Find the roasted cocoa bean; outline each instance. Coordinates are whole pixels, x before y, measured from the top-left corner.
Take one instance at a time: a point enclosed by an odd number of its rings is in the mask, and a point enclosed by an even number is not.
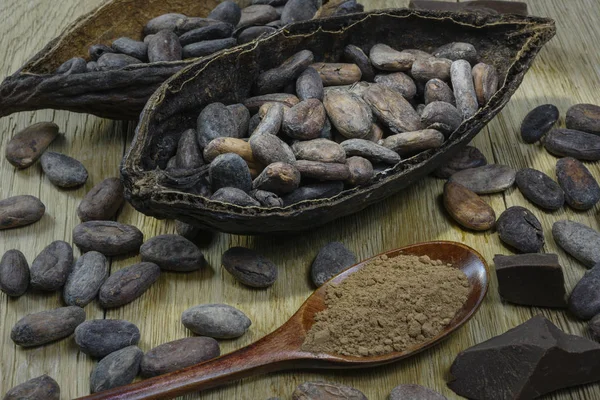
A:
[[[181,46],[185,46],[189,44],[196,43],[208,40],[223,39],[231,37],[234,27],[230,23],[220,22],[222,23],[217,23],[191,30],[181,35],[179,39]]]
[[[462,116],[458,109],[451,104],[446,102],[436,101],[426,105],[421,115],[422,126],[432,129],[435,129],[441,132],[447,137],[457,129],[463,121]]]
[[[523,120],[520,128],[521,136],[525,143],[534,143],[541,139],[556,123],[559,117],[559,111],[557,107],[551,104],[544,104],[535,108],[528,113]]]
[[[477,51],[473,45],[469,43],[456,42],[452,42],[442,46],[437,49],[433,52],[433,56],[440,58],[444,58],[449,59],[453,61],[461,60],[465,60],[472,64],[476,64],[478,56]]]
[[[75,329],[75,341],[79,348],[82,352],[96,358],[102,358],[114,352],[132,345],[137,345],[140,339],[140,331],[136,325],[126,320],[110,319],[98,319],[85,321]]]
[[[250,169],[262,169],[262,167],[254,158],[250,144],[246,141],[241,139],[224,137],[226,138],[217,138],[211,141],[204,149],[204,159],[210,163],[218,156],[222,154],[231,153],[237,154],[245,160]]]
[[[7,392],[3,398],[3,400],[60,400],[60,388],[57,382],[46,374],[27,381],[19,385],[14,387]]]
[[[282,104],[276,103],[266,103],[259,108],[259,113],[262,117],[258,125],[251,134],[251,137],[263,134],[266,134],[276,136],[280,130],[283,122],[285,108]]]
[[[223,39],[208,40],[196,43],[188,44],[182,48],[182,59],[196,58],[205,56],[210,55],[216,52],[233,47],[237,44],[237,40],[234,38],[227,38]]]
[[[238,4],[233,1],[224,1],[218,5],[209,13],[208,18],[218,20],[229,23],[235,26],[240,22],[242,11]]]
[[[78,57],[74,57],[59,66],[56,71],[56,74],[78,74],[87,72],[87,63],[85,59]]]
[[[269,164],[258,177],[253,181],[253,189],[263,190],[279,194],[289,193],[297,189],[300,183],[301,175],[298,169],[293,165],[280,162]]]
[[[245,192],[239,189],[235,188],[221,188],[212,195],[210,199],[214,201],[218,201],[224,203],[229,203],[244,207],[247,206],[260,206],[260,203],[251,197]]]
[[[443,81],[450,81],[450,69],[452,62],[450,59],[431,57],[429,58],[417,58],[413,63],[411,70],[411,75],[415,80],[428,81],[432,79],[439,79]]]
[[[414,62],[417,58],[415,55],[408,52],[401,52],[396,50],[385,44],[376,44],[371,48],[369,56],[372,63],[377,69],[387,71],[398,71],[403,72],[410,71]]]
[[[301,160],[316,161],[326,163],[346,163],[346,158],[345,151],[342,146],[330,140],[324,139],[312,139],[314,140],[300,141],[291,146],[297,160]]]
[[[322,80],[324,86],[333,86],[350,85],[360,81],[362,76],[362,73],[358,65],[354,64],[336,63],[327,63],[319,62],[311,65],[311,68],[315,69],[319,74]]]
[[[14,343],[22,347],[32,347],[41,345],[55,341],[70,336],[78,325],[85,321],[85,311],[79,307],[69,306],[27,315],[19,320],[13,327],[11,331],[11,338]]]
[[[331,242],[320,249],[311,266],[311,278],[313,282],[317,287],[321,286],[331,278],[357,263],[357,256],[352,252],[343,244],[339,242]]]
[[[343,191],[344,187],[343,182],[331,182],[329,183],[324,183],[305,185],[300,187],[291,193],[281,198],[283,199],[284,206],[288,206],[307,200],[328,199],[334,197]]]
[[[181,236],[172,234],[166,234],[153,237],[141,246],[140,251],[142,261],[154,263],[159,266],[162,270],[182,272],[188,272],[197,270],[203,267],[205,263],[204,256],[194,243]]]
[[[0,261],[0,290],[10,297],[19,297],[25,293],[30,283],[30,275],[29,266],[25,257],[21,251],[12,249],[6,252]]]
[[[249,143],[251,147],[253,155],[258,162],[264,165],[268,165],[277,162],[281,162],[294,165],[295,159],[293,152],[289,146],[279,138],[271,134],[263,133],[261,134],[255,134],[250,138]]]
[[[480,107],[486,105],[498,89],[498,76],[495,68],[491,65],[483,63],[478,63],[473,67],[472,72],[475,90]]]
[[[353,186],[359,186],[368,183],[374,175],[373,167],[370,161],[366,159],[361,157],[356,156],[354,157],[349,157],[346,162],[349,170],[349,178],[345,181]]]
[[[139,251],[139,249],[143,241],[143,235],[141,231],[134,226],[111,221],[89,221],[77,225],[73,230],[73,241],[79,247],[82,252],[93,251],[97,251],[107,256],[121,255]]]
[[[223,254],[222,259],[222,265],[233,277],[241,283],[250,287],[263,288],[269,287],[276,281],[278,274],[277,268],[273,262],[252,250],[244,247],[232,247]]]
[[[600,312],[600,264],[596,264],[593,268],[586,272],[582,278],[577,284],[573,290],[569,298],[569,303],[568,307],[570,312],[578,318],[582,320],[589,320]]]
[[[5,154],[8,161],[14,166],[21,169],[29,167],[39,159],[43,153],[58,135],[59,126],[52,122],[41,122],[30,126],[17,133],[7,144]]]
[[[351,387],[339,384],[326,382],[305,382],[298,386],[292,394],[292,400],[310,400],[314,399],[333,400],[342,399],[363,400],[367,400],[367,397],[360,391]]]
[[[281,20],[284,25],[290,23],[304,21],[312,19],[315,14],[319,8],[321,2],[318,0],[289,0],[285,5],[282,11],[281,16]]]
[[[186,20],[187,18],[185,15],[176,13],[167,13],[169,14],[164,14],[148,21],[143,30],[144,35],[148,35],[155,34],[163,30],[167,30],[174,31],[179,23]]]
[[[148,44],[143,42],[134,40],[126,37],[122,37],[117,39],[113,42],[111,46],[115,52],[125,54],[145,62],[149,61],[148,60]]]
[[[205,163],[198,143],[196,130],[192,129],[188,129],[182,133],[179,141],[175,161],[176,167],[180,169],[186,169],[188,170],[200,168]]]
[[[342,90],[330,90],[325,93],[324,100],[324,104],[328,117],[339,133],[348,138],[365,138],[370,134],[372,125],[373,118],[371,108],[362,98],[355,94]]]
[[[102,285],[109,275],[109,265],[105,256],[97,252],[93,251],[84,254],[78,259],[67,279],[63,292],[63,299],[67,305],[84,307],[92,301],[97,295]]]
[[[88,173],[82,163],[75,159],[60,153],[52,152],[45,152],[40,158],[42,169],[52,184],[62,188],[74,188],[82,185],[87,181]]]
[[[89,55],[92,61],[98,61],[101,56],[108,53],[114,53],[113,49],[105,45],[101,44],[94,44],[89,47],[88,52]]]
[[[306,68],[298,78],[296,82],[296,92],[298,97],[301,101],[311,99],[317,99],[322,101],[324,96],[323,82],[319,73],[314,69],[314,68],[310,67]]]
[[[53,242],[44,249],[34,260],[31,265],[30,271],[31,287],[34,289],[44,291],[55,291],[59,290],[64,286],[68,276],[73,266],[73,249],[68,243],[59,240]]]
[[[366,103],[370,106],[372,111],[382,123],[395,133],[414,131],[421,129],[421,121],[419,116],[409,103],[400,93],[385,86],[377,84],[373,84],[368,88],[363,97]]]
[[[585,166],[579,161],[570,157],[561,159],[557,161],[556,172],[558,182],[565,194],[565,200],[571,207],[577,210],[590,210],[600,199],[600,187],[594,177]]]
[[[39,221],[43,216],[45,212],[45,205],[36,197],[28,195],[22,195],[18,196],[14,196],[0,201],[0,230],[14,228],[28,225]]]
[[[572,157],[579,160],[592,161],[596,161],[600,160],[600,135],[597,135],[576,130],[556,128],[551,130],[544,139],[544,147],[551,153],[557,156],[568,157]]]
[[[299,103],[301,101],[295,95],[286,93],[272,93],[266,95],[251,97],[244,100],[243,103],[248,109],[251,113],[255,113],[266,103],[279,103],[284,106],[291,107]]]
[[[286,60],[278,67],[266,71],[259,75],[255,83],[255,92],[260,95],[280,92],[288,83],[292,82],[298,78],[302,72],[312,64],[314,60],[314,56],[312,52],[308,50],[302,50]]]
[[[547,175],[537,170],[529,168],[525,168],[517,172],[516,177],[516,182],[517,186],[521,192],[528,200],[542,208],[549,210],[557,210],[562,207],[565,201],[565,196],[563,191],[559,185]]]
[[[291,108],[284,110],[282,127],[285,134],[291,138],[303,140],[308,140],[318,138],[325,124],[326,117],[326,111],[321,101],[317,99],[308,99],[299,103]]]
[[[465,119],[472,118],[478,110],[478,103],[469,62],[465,60],[457,60],[452,63],[451,70],[451,79],[457,107]]]
[[[383,146],[396,152],[403,157],[408,157],[430,149],[438,148],[442,146],[445,140],[444,135],[436,129],[425,129],[417,131],[401,133],[389,136],[383,141]]]
[[[545,242],[542,227],[538,219],[530,211],[523,207],[517,206],[513,206],[505,210],[499,217],[496,223],[496,228],[501,240],[521,253],[535,253],[540,252],[543,247]]]
[[[347,157],[352,156],[358,156],[363,157],[373,162],[380,162],[388,164],[396,164],[401,160],[400,156],[395,152],[385,147],[363,139],[352,139],[342,142],[341,144],[345,151]]]
[[[110,70],[123,68],[129,65],[140,64],[143,62],[138,59],[125,54],[109,53],[104,53],[97,61],[97,66],[99,70]]]
[[[238,126],[236,125],[234,115],[230,109],[221,103],[212,103],[208,105],[201,111],[197,120],[197,126],[198,142],[201,148],[203,148],[207,146],[209,142],[218,137],[238,137],[239,133]]]
[[[453,219],[462,226],[466,228],[478,231],[485,231],[490,229],[494,226],[496,219],[494,210],[487,204],[475,193],[460,184],[449,181],[444,186],[443,200],[445,208]]]
[[[600,262],[600,233],[590,227],[574,221],[562,220],[554,223],[552,229],[553,238],[558,245],[569,254],[589,268]]]
[[[122,306],[131,302],[139,297],[147,291],[150,287],[160,276],[160,267],[154,263],[146,262],[142,262],[124,268],[111,274],[101,287],[99,293],[99,303],[102,308],[113,308]]]
[[[109,220],[114,218],[124,202],[124,187],[119,178],[107,178],[92,188],[86,195],[78,206],[77,213],[82,222],[94,220]]]
[[[454,93],[446,83],[438,79],[432,79],[425,84],[424,95],[425,105],[438,101],[443,102],[449,103],[455,106],[456,102]]]
[[[92,393],[100,392],[106,390],[130,384],[135,378],[139,371],[141,361],[144,355],[143,351],[136,346],[130,346],[108,355],[99,362],[94,368],[90,376],[90,389]]]
[[[600,106],[591,104],[577,104],[567,109],[566,120],[566,127],[570,129],[579,130],[593,134],[600,135]]]
[[[344,181],[350,179],[350,174],[348,166],[346,164],[332,163],[326,163],[314,161],[298,160],[294,165],[300,173],[303,179],[309,178],[316,179],[323,181]]]
[[[253,5],[246,7],[241,10],[241,17],[237,25],[237,29],[245,27],[250,26],[264,25],[275,20],[279,19],[277,12],[272,6],[266,5]]]
[[[446,164],[434,172],[435,176],[443,179],[447,179],[455,173],[462,170],[487,165],[487,160],[483,154],[476,148],[472,146],[466,146],[457,152]]]
[[[362,80],[372,82],[375,77],[375,73],[373,67],[369,58],[361,48],[353,45],[349,45],[345,47],[343,56],[346,61],[350,63],[354,64],[358,66],[361,72]]]
[[[274,193],[262,190],[253,190],[250,194],[253,198],[257,200],[263,207],[283,207],[283,200],[279,196]]]
[[[507,166],[498,164],[491,164],[480,167],[462,170],[457,172],[450,177],[450,182],[455,182],[478,194],[488,194],[502,192],[508,189],[515,183],[516,171]]]
[[[243,44],[248,43],[259,38],[270,34],[276,31],[279,23],[278,21],[274,21],[270,23],[269,22],[269,26],[254,26],[243,29],[237,36],[237,44]],[[276,23],[276,26],[271,25]]]
[[[251,320],[241,311],[231,306],[224,304],[206,304],[196,306],[189,308],[182,313],[181,320],[183,325],[197,335],[221,339],[230,339],[240,337],[248,330],[251,325]]]
[[[232,187],[237,188],[246,192],[250,191],[252,187],[252,180],[247,163],[239,155],[232,153],[227,153],[218,156],[211,162],[209,172],[213,192],[225,187]]]
[[[416,94],[416,86],[413,80],[407,75],[401,72],[397,72],[395,73],[375,75],[374,79],[375,83],[382,85],[398,92],[406,99],[412,99]]]
[[[149,63],[171,61],[178,61],[182,59],[182,48],[179,39],[175,33],[169,30],[161,30],[155,34],[149,41],[147,50]]]
[[[220,354],[219,344],[215,339],[207,337],[189,337],[162,344],[148,351],[143,357],[140,367],[142,377],[146,378],[160,375],[168,373],[218,357]]]

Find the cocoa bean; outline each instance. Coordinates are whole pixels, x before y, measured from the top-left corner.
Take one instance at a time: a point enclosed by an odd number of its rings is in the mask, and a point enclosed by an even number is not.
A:
[[[250,117],[250,112],[243,104],[239,103],[227,106],[233,116],[233,120],[237,128],[239,138],[248,136],[248,128]]]
[[[240,6],[233,1],[228,1],[223,2],[218,5],[209,13],[208,18],[217,20],[229,23],[235,26],[240,22],[242,12]]]
[[[70,336],[78,325],[85,321],[85,311],[79,307],[69,306],[27,315],[19,320],[13,327],[11,331],[11,338],[14,343],[22,347],[33,347],[49,343]]]
[[[44,249],[34,260],[31,265],[30,271],[31,287],[34,289],[44,291],[56,291],[61,289],[64,285],[73,266],[73,249],[68,243],[59,240],[53,242]]]
[[[361,48],[353,45],[349,45],[345,47],[343,56],[346,61],[350,63],[358,66],[361,72],[362,80],[372,82],[375,77],[375,73],[373,67],[369,58]]]
[[[476,64],[478,56],[477,51],[473,45],[469,43],[457,42],[453,42],[442,46],[437,49],[433,52],[433,56],[440,58],[444,58],[449,59],[453,61],[461,60],[465,60],[472,64]]]
[[[21,251],[12,249],[6,252],[0,261],[0,290],[10,297],[19,297],[25,293],[30,283],[30,275],[29,266],[25,257]]]
[[[189,44],[196,43],[208,40],[223,39],[231,37],[234,28],[232,24],[221,22],[222,23],[211,24],[207,26],[194,29],[182,34],[179,38],[180,46],[185,46]]]
[[[213,192],[225,187],[232,187],[237,188],[246,192],[250,191],[252,187],[252,180],[247,163],[239,155],[231,153],[227,153],[218,156],[211,162],[209,170],[210,179]]]
[[[577,210],[590,210],[600,199],[600,187],[594,177],[585,166],[579,161],[570,157],[561,159],[557,161],[556,172],[558,182],[565,194],[565,200],[571,207]]]
[[[88,53],[92,61],[98,61],[101,56],[108,53],[114,53],[113,49],[105,45],[101,44],[93,44],[95,45],[91,45],[88,49]]]
[[[168,373],[218,357],[220,354],[219,344],[215,339],[207,337],[189,337],[162,344],[148,351],[143,357],[140,367],[142,377],[147,378]]]
[[[28,195],[22,195],[18,196],[14,196],[0,201],[0,230],[14,228],[28,225],[39,221],[43,216],[45,212],[45,206],[38,198]]]
[[[263,165],[268,165],[277,162],[281,162],[294,165],[295,159],[293,152],[289,146],[275,135],[264,133],[262,134],[256,134],[251,137],[249,141],[255,159]]]
[[[180,169],[187,169],[189,170],[199,168],[204,165],[204,162],[197,138],[197,132],[193,129],[186,129],[181,135],[178,145],[175,161],[176,167]]]
[[[568,306],[569,310],[573,315],[582,320],[589,320],[600,312],[600,265],[596,264],[593,268],[586,272],[582,278],[577,284],[573,290],[569,298],[569,302]]]
[[[429,58],[417,58],[414,62],[411,68],[411,75],[415,80],[428,81],[432,79],[438,79],[444,81],[450,81],[450,69],[452,62],[450,59],[431,57]]]
[[[311,266],[311,278],[314,284],[318,287],[322,286],[326,282],[346,269],[356,264],[357,262],[357,256],[343,244],[339,242],[330,242],[319,250]]]
[[[126,37],[122,37],[112,41],[114,42],[110,45],[115,52],[124,54],[135,58],[141,61],[146,62],[148,61],[148,44],[143,42],[134,40]]]
[[[240,337],[247,331],[251,324],[251,320],[241,311],[231,306],[224,304],[205,304],[189,308],[182,313],[181,320],[183,325],[197,335],[221,339],[230,339]]]
[[[401,52],[396,50],[385,44],[376,44],[371,48],[369,56],[373,65],[378,69],[386,71],[399,71],[403,72],[410,71],[414,62],[417,58],[415,55],[408,52]]]
[[[487,160],[483,154],[476,148],[472,146],[466,146],[457,152],[446,164],[435,171],[435,174],[438,178],[447,179],[456,172],[463,170],[487,165]]]
[[[162,30],[154,34],[155,35],[148,41],[148,59],[150,63],[169,61],[177,61],[182,59],[182,47],[176,34],[170,30]]]
[[[437,101],[449,103],[455,106],[456,102],[454,93],[446,83],[438,79],[432,79],[425,84],[424,93],[424,99],[426,105]]]
[[[339,133],[348,138],[362,138],[366,137],[370,134],[373,118],[370,106],[359,96],[350,92],[341,90],[332,90],[326,92],[324,98],[324,104],[328,117]]]
[[[153,237],[141,246],[140,251],[142,261],[154,263],[159,266],[162,270],[182,272],[194,271],[203,267],[205,263],[204,257],[200,250],[189,240],[181,236],[172,234],[166,234]]]
[[[263,116],[255,130],[251,133],[251,137],[266,134],[275,136],[280,131],[284,116],[284,105],[277,103],[265,103],[259,110],[259,115]]]
[[[221,188],[212,195],[210,199],[214,201],[217,201],[225,203],[229,203],[244,207],[247,206],[260,206],[260,203],[241,190],[236,188]]]
[[[520,128],[522,140],[526,143],[534,143],[541,139],[556,123],[559,117],[559,111],[557,107],[551,104],[545,104],[537,107],[530,111],[523,120]]]
[[[319,7],[321,2],[318,0],[289,0],[283,8],[281,15],[281,20],[284,25],[290,23],[309,20],[313,18]]]
[[[312,52],[308,50],[304,50],[295,54],[291,57],[287,59],[278,67],[271,69],[260,74],[255,82],[255,92],[260,95],[280,92],[285,86],[299,77],[302,72],[312,64],[314,60],[314,56]]]
[[[498,89],[498,76],[495,68],[491,65],[483,63],[478,63],[473,67],[472,72],[475,90],[480,107],[486,105]]]
[[[229,22],[227,21],[221,21],[217,19],[197,17],[186,17],[188,18],[178,20],[176,25],[175,32],[177,35],[181,35],[192,30],[200,28],[209,26],[215,24],[219,24],[222,22]],[[145,39],[149,37],[147,35],[144,40],[146,42],[148,41]],[[229,2],[223,2],[226,3],[231,3]],[[235,25],[234,26],[238,23],[231,25]]]
[[[528,200],[542,208],[549,210],[557,210],[561,208],[565,201],[565,196],[563,191],[559,185],[547,175],[534,169],[529,168],[525,168],[517,172],[516,177],[516,182],[517,186],[521,192]]]
[[[600,262],[600,233],[590,227],[574,221],[562,220],[554,223],[552,229],[553,238],[558,245],[569,254],[589,268]]]
[[[90,391],[94,393],[126,385],[132,383],[139,371],[141,361],[144,355],[143,351],[136,346],[129,346],[108,355],[99,362],[94,368],[90,376]]]
[[[140,333],[138,327],[134,324],[125,320],[109,319],[86,320],[75,329],[75,341],[79,348],[82,352],[96,358],[102,358],[112,353],[132,345],[136,345],[140,339]]]
[[[343,191],[344,187],[343,182],[331,182],[327,183],[323,183],[307,185],[302,186],[282,198],[285,207],[291,205],[304,201],[309,200],[325,199],[323,198],[331,199]]]
[[[262,190],[253,190],[250,194],[253,198],[257,200],[263,207],[283,207],[283,200],[279,196],[274,193]]]
[[[253,5],[246,7],[241,10],[241,16],[237,26],[238,29],[243,27],[259,25],[264,25],[275,20],[279,19],[277,12],[272,6],[268,5]]]
[[[301,102],[284,112],[282,125],[283,131],[289,137],[302,140],[308,140],[318,138],[325,124],[326,117],[326,111],[320,100],[316,99],[308,99]]]
[[[375,163],[379,162],[389,164],[397,164],[401,159],[397,153],[385,147],[363,139],[351,139],[343,142],[341,144],[345,151],[347,157],[352,156],[359,156],[367,159]]]
[[[346,182],[353,186],[359,186],[368,183],[374,175],[373,167],[370,161],[362,157],[354,156],[355,157],[350,157],[346,160],[346,164],[349,170],[349,177]]]
[[[486,194],[502,192],[511,187],[515,183],[516,172],[511,168],[507,166],[498,164],[491,164],[480,167],[462,170],[457,172],[450,177],[450,181],[460,184],[478,194]]]
[[[478,103],[472,76],[470,64],[465,60],[457,60],[452,63],[451,70],[451,78],[457,107],[465,119],[472,118],[478,110]]]
[[[600,106],[591,104],[577,104],[567,109],[566,120],[566,128],[584,131],[593,134],[600,135]]]
[[[182,59],[196,58],[210,55],[216,52],[233,47],[237,44],[237,40],[234,38],[227,38],[223,39],[208,40],[196,43],[188,44],[182,48]]]
[[[591,332],[592,336],[595,341],[600,341],[600,314],[598,314],[591,319],[588,324],[589,331]]]
[[[253,189],[268,191],[277,194],[282,194],[289,193],[297,189],[300,183],[301,175],[299,171],[295,166],[281,162],[277,162],[269,165],[262,172],[253,182]]]
[[[380,140],[382,140],[385,133],[381,126],[377,123],[375,121],[372,125],[370,134],[365,139],[375,143],[379,144]]]
[[[360,69],[356,64],[334,63],[327,63],[319,62],[311,65],[311,68],[315,69],[319,74],[322,80],[324,86],[333,86],[350,85],[360,81],[362,76],[362,73]]]
[[[312,67],[307,67],[298,78],[296,82],[296,92],[298,97],[301,101],[310,99],[314,99],[323,100],[324,92],[323,82],[319,73]]]
[[[27,381],[19,385],[14,387],[7,392],[3,398],[3,400],[60,400],[60,388],[57,382],[46,374]]]
[[[301,160],[316,161],[326,163],[346,163],[346,158],[345,151],[342,146],[330,140],[324,139],[312,139],[314,140],[300,141],[292,145],[292,149],[297,160]]]
[[[266,95],[251,97],[244,100],[243,103],[248,109],[252,113],[258,112],[259,108],[266,103],[272,102],[276,103],[280,103],[284,106],[291,107],[299,103],[300,100],[295,95],[286,93],[274,93]],[[254,130],[249,129],[251,133]]]
[[[139,248],[143,241],[143,235],[141,231],[134,226],[111,221],[89,221],[77,225],[73,230],[73,241],[79,247],[82,252],[93,251],[97,251],[107,256],[121,255],[139,251]]]
[[[85,59],[78,57],[74,57],[59,66],[56,71],[56,74],[78,74],[87,72],[87,63]]]
[[[78,259],[67,279],[63,292],[63,299],[67,305],[78,306],[83,308],[93,300],[97,295],[102,285],[109,275],[109,265],[105,256],[97,252],[93,251],[84,254]]]
[[[494,226],[496,219],[494,210],[487,204],[475,193],[460,184],[449,181],[444,186],[443,200],[445,208],[453,219],[463,227],[477,231],[485,231],[490,229]]]
[[[403,97],[407,99],[411,99],[415,97],[416,93],[416,86],[413,80],[407,75],[401,72],[395,72],[397,73],[384,74],[386,75],[379,74],[374,77],[374,82],[394,90],[400,93]]]
[[[200,235],[207,234],[210,238],[210,232],[205,232],[201,227],[186,223],[178,220],[175,225],[177,234],[182,236],[191,241],[197,240]]]
[[[544,140],[544,147],[551,153],[557,156],[572,157],[579,160],[592,161],[596,161],[600,160],[600,135],[598,135],[570,129],[553,128],[546,136]]]
[[[155,34],[163,30],[175,31],[178,24],[187,19],[186,15],[175,13],[167,13],[159,16],[148,21],[143,30],[144,35],[148,35]]]
[[[95,186],[88,192],[79,205],[77,209],[77,214],[82,222],[93,220],[109,220],[114,218],[124,202],[124,187],[119,178],[107,178]]]
[[[421,119],[422,125],[428,128],[437,130],[443,133],[447,138],[459,127],[463,119],[461,114],[456,107],[447,102],[435,101],[426,105],[421,115]]]
[[[204,149],[204,158],[206,162],[212,162],[217,156],[228,153],[236,154],[246,161],[250,169],[262,169],[262,166],[255,160],[249,143],[242,139],[225,137],[223,138],[217,138],[211,141]]]
[[[209,142],[218,137],[238,137],[239,133],[238,125],[236,125],[234,115],[230,109],[221,103],[212,103],[208,105],[201,111],[197,120],[197,125],[198,143],[202,149],[207,146]]]
[[[45,152],[40,159],[42,168],[51,183],[61,188],[74,188],[82,185],[87,181],[88,173],[86,169],[81,162],[63,154],[52,152]]]
[[[408,157],[430,149],[438,148],[442,146],[445,140],[444,135],[440,132],[434,129],[425,129],[420,131],[406,132],[389,136],[383,141],[383,146],[396,152],[403,157]]]
[[[270,34],[277,31],[277,27],[279,27],[279,21],[274,21],[269,23],[269,26],[253,26],[243,29],[237,36],[237,44],[243,44],[248,43],[259,38]],[[273,24],[278,24],[275,26],[271,25]]]
[[[373,84],[368,88],[363,97],[365,101],[379,120],[393,132],[398,133],[409,131],[415,131],[421,129],[421,124],[420,117],[404,97],[400,93],[385,86],[377,84]]]
[[[501,240],[521,253],[535,253],[540,252],[545,242],[542,227],[538,219],[530,211],[523,207],[518,206],[514,206],[508,208],[501,214],[496,223],[496,228]]]
[[[8,161],[14,166],[21,169],[29,167],[37,161],[48,147],[57,137],[59,129],[58,125],[52,122],[41,122],[30,126],[17,133],[7,144],[5,154]]]
[[[349,168],[346,164],[332,163],[326,163],[314,161],[298,160],[294,165],[300,173],[303,179],[310,178],[317,179],[323,181],[344,181],[350,178]]]
[[[131,302],[145,293],[150,287],[160,276],[160,267],[154,263],[146,262],[142,262],[121,269],[111,274],[101,287],[99,293],[99,303],[102,308],[114,308],[122,306]]]
[[[100,71],[118,69],[126,67],[129,65],[139,64],[144,63],[138,59],[125,54],[109,53],[104,53],[97,61],[97,66]]]
[[[252,250],[242,247],[232,247],[223,254],[222,259],[222,265],[233,277],[241,283],[250,287],[263,288],[269,287],[276,281],[278,274],[277,268],[273,262]]]

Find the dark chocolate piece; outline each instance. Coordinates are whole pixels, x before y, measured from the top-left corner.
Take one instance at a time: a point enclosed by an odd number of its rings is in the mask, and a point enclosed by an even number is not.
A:
[[[450,373],[454,377],[447,385],[459,395],[472,399],[491,399],[498,400],[521,399],[532,399],[557,390],[593,382],[600,380],[600,344],[579,336],[566,334],[543,316],[539,315],[501,335],[474,346],[460,353],[453,362]]]
[[[564,280],[563,271],[556,254],[522,254],[520,255],[495,255],[494,260],[500,296],[507,301],[518,304],[543,307],[566,307]]]

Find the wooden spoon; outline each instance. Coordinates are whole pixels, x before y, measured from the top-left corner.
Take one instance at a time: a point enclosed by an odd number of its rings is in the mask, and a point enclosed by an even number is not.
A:
[[[289,369],[323,368],[327,369],[360,368],[379,366],[406,358],[434,346],[469,320],[478,309],[487,292],[489,279],[486,262],[474,249],[460,243],[443,241],[436,241],[411,245],[383,253],[392,258],[402,254],[422,256],[427,255],[434,260],[439,260],[463,271],[468,278],[470,285],[470,290],[467,301],[441,333],[432,339],[408,350],[372,357],[353,357],[322,353],[309,353],[300,349],[314,321],[315,314],[325,309],[324,301],[326,289],[330,284],[337,284],[365,266],[371,259],[366,260],[346,270],[333,278],[314,292],[291,318],[277,330],[248,346],[220,357],[172,373],[159,376],[128,385],[101,392],[82,398],[90,400],[111,399],[165,399],[220,386],[232,381],[260,374]]]

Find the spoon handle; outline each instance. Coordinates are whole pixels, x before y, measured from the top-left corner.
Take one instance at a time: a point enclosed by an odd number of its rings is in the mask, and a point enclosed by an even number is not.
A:
[[[171,373],[144,380],[125,386],[112,389],[81,398],[78,400],[123,400],[168,399],[190,393],[220,386],[229,382],[260,374],[281,370],[293,366],[307,354],[298,351],[298,346],[290,343],[285,339],[290,337],[280,330],[277,331],[250,345],[215,359],[211,360]]]

